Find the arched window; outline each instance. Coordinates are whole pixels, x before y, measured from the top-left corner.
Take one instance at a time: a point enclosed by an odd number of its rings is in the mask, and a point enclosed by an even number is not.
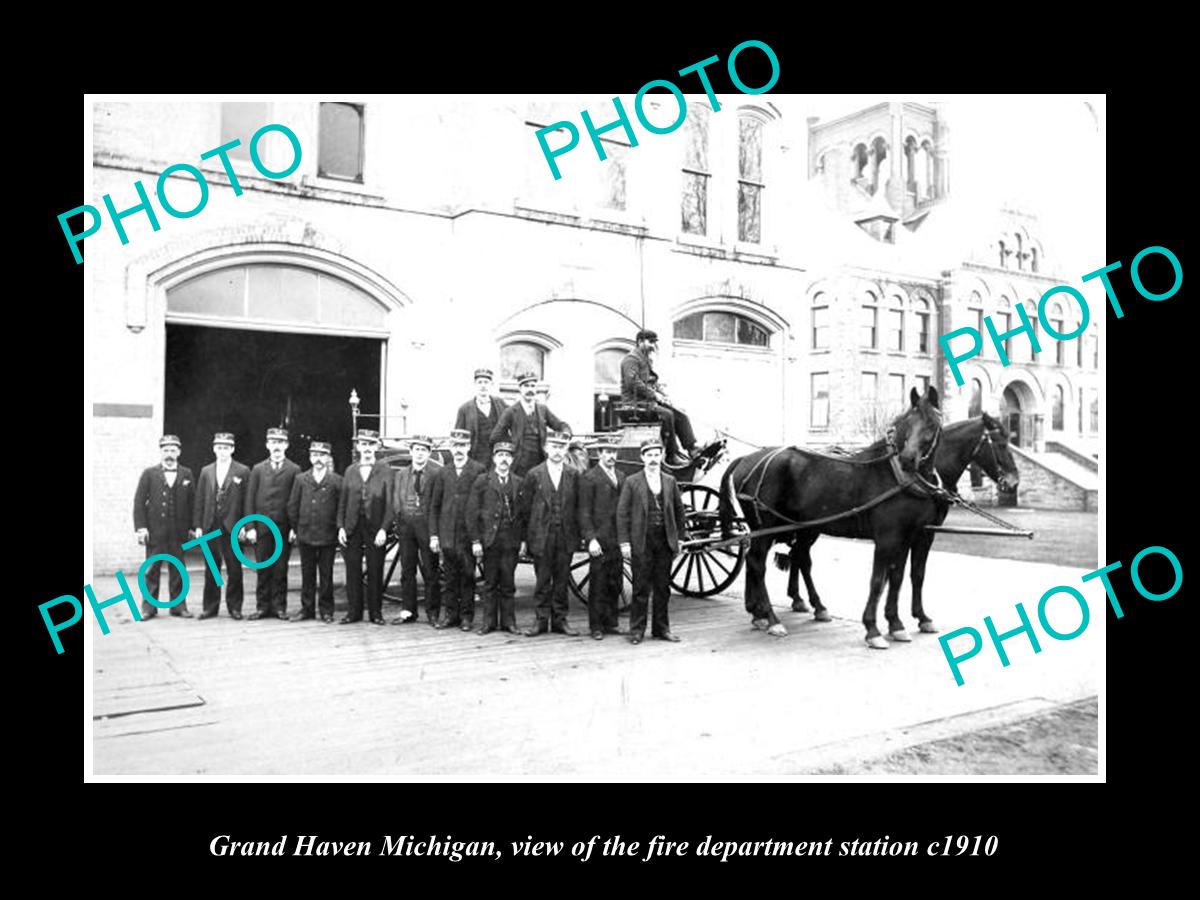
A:
[[[514,341],[502,346],[500,351],[501,379],[502,383],[515,383],[517,376],[525,372],[531,371],[541,380],[545,379],[545,367],[547,351],[540,345],[526,341]]]
[[[681,231],[686,234],[707,235],[709,183],[711,172],[709,160],[709,114],[708,107],[693,105],[688,108],[684,128],[685,149],[682,178]]]
[[[1022,303],[1031,326],[1033,338],[1036,338],[1039,346],[1043,346],[1040,331],[1040,321],[1038,316],[1036,303],[1030,299]],[[1023,333],[1021,338],[1023,350],[1022,358],[1031,363],[1038,362],[1038,354],[1033,351],[1033,339]]]
[[[1011,250],[1007,250],[1004,240],[998,241],[999,253],[999,258],[998,265],[1002,268],[1007,268],[1007,257],[1011,254]]]
[[[1061,431],[1065,428],[1063,422],[1064,416],[1065,393],[1064,388],[1060,385],[1055,385],[1053,395],[1052,418],[1052,430],[1057,431]]]
[[[754,347],[769,347],[771,333],[765,328],[747,317],[726,311],[695,312],[674,322],[674,337],[678,340],[689,340],[720,344],[730,344]]]
[[[1035,273],[1039,272],[1039,255],[1037,247],[1031,246],[1030,253],[1031,271]]]
[[[739,157],[738,208],[738,240],[750,243],[761,243],[763,193],[765,188],[763,169],[763,138],[765,123],[757,116],[743,112],[739,117]]]
[[[1061,303],[1055,302],[1050,311],[1050,323],[1053,330],[1059,334],[1067,333],[1064,330],[1065,321],[1063,308]],[[1059,340],[1055,340],[1056,364],[1060,366],[1065,365],[1065,346],[1063,341]]]
[[[1090,365],[1092,369],[1098,369],[1099,354],[1098,341],[1098,332],[1093,328],[1087,338],[1089,345],[1089,349]]]
[[[879,298],[870,292],[866,292],[866,298],[863,302],[862,321],[862,338],[860,338],[859,346],[872,351],[880,345],[880,307],[878,307]]]
[[[1026,255],[1023,249],[1023,241],[1021,235],[1019,234],[1014,234],[1015,242],[1015,256],[1018,269],[1023,270],[1024,268],[1024,262]]]
[[[969,309],[975,329],[982,339],[982,347],[980,351],[980,357],[987,357],[989,353],[990,341],[987,337],[984,322],[984,303],[978,291],[973,291],[969,299]]]
[[[851,155],[851,159],[852,181],[866,187],[869,182],[870,176],[868,165],[869,160],[867,149],[865,144],[859,143],[854,148]]]
[[[888,154],[888,145],[882,137],[876,137],[872,143],[871,148],[871,180],[870,191],[873,195],[879,188],[886,186],[887,176],[887,169],[883,166]]]
[[[914,300],[915,313],[917,321],[917,352],[923,354],[931,353],[931,310],[929,301],[919,297]]]
[[[811,349],[828,349],[829,317],[829,308],[827,299],[824,293],[820,293],[814,298],[812,312],[812,332]]]
[[[898,295],[892,295],[887,313],[888,319],[887,339],[886,350],[899,352],[904,350],[904,299]]]
[[[594,352],[594,427],[596,431],[607,430],[613,426],[611,409],[613,401],[620,398],[621,384],[620,364],[630,348],[623,345],[602,348]]]
[[[972,379],[971,384],[971,394],[968,411],[968,417],[975,417],[982,414],[982,385],[980,379]]]
[[[998,333],[1002,334],[1011,331],[1013,318],[1012,305],[1008,298],[1001,296],[995,317]],[[1004,342],[1004,351],[1007,358],[1012,361],[1012,338],[1007,338]]]

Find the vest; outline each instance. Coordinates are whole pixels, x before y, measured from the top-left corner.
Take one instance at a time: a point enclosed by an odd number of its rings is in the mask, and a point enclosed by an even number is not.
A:
[[[665,491],[655,494],[651,489],[651,500],[647,525],[647,533],[660,533],[665,535],[665,521],[662,504]]]

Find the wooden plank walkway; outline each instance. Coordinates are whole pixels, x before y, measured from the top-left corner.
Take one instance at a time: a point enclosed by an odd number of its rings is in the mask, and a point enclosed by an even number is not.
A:
[[[1011,667],[982,654],[966,666],[967,686],[955,685],[935,636],[921,636],[883,652],[865,649],[859,617],[869,569],[870,545],[824,538],[814,549],[816,572],[836,621],[823,624],[785,610],[783,574],[771,570],[768,583],[790,637],[776,640],[752,629],[737,592],[709,600],[672,597],[672,625],[684,642],[630,645],[624,637],[524,637],[437,632],[424,624],[388,627],[259,621],[157,619],[113,624],[111,635],[94,634],[96,715],[124,690],[131,704],[138,678],[159,679],[137,702],[162,706],[188,686],[203,704],[99,719],[94,726],[94,770],[97,775],[240,776],[343,775],[490,779],[574,777],[622,780],[785,777],[806,770],[806,752],[827,763],[830,745],[901,733],[907,727],[1030,702],[1064,702],[1097,693],[1095,660],[1104,643],[1096,614],[1086,635],[1037,655],[1010,640]],[[1049,586],[1077,583],[1079,571],[933,552],[926,586],[927,606],[945,631],[993,615],[999,626],[1015,618],[1014,602],[1034,603]],[[519,622],[531,621],[532,571],[518,569]],[[168,659],[175,681],[145,664],[160,654]],[[573,601],[571,623],[584,631],[587,613]],[[253,607],[253,576],[247,578],[248,609]]]

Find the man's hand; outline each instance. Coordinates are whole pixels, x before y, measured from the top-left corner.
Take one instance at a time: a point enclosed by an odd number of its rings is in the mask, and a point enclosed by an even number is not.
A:
[[[248,543],[256,545],[257,535],[256,529],[252,528],[245,529],[245,538]]]
[[[136,530],[135,535],[139,544],[144,545],[148,543],[148,529],[144,528],[140,528]]]
[[[341,546],[345,547],[348,543],[347,534],[344,528],[339,528],[338,533],[338,541]]]
[[[590,540],[588,547],[588,553],[594,558],[600,557],[602,554],[602,549],[597,539],[594,538]]]
[[[481,542],[477,541],[472,543],[472,551],[476,560],[482,560],[483,554],[483,548]]]
[[[623,559],[628,561],[632,559],[631,544],[627,543],[621,543],[621,552]]]
[[[196,528],[192,530],[191,534],[193,538],[198,540],[202,536],[203,532],[203,528]]]
[[[522,541],[519,548],[519,557],[528,557],[528,549],[526,541]]]
[[[430,549],[432,553],[440,553],[440,543],[437,535],[431,535],[429,543]]]
[[[297,535],[294,529],[289,529],[288,542],[290,544],[295,544]]]
[[[379,529],[374,540],[374,545],[377,547],[382,547],[386,544],[387,534],[384,529]]]

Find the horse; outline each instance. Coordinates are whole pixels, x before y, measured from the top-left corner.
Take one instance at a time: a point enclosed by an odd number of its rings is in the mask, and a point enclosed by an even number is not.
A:
[[[934,466],[944,489],[956,494],[958,481],[969,465],[977,465],[1004,490],[1015,490],[1019,482],[1019,473],[1009,447],[1009,435],[1001,422],[985,413],[980,417],[968,419],[945,426],[934,459]],[[808,531],[792,537],[789,552],[777,552],[775,559],[777,567],[788,572],[788,596],[792,598],[792,612],[808,612],[809,608],[799,593],[797,576],[802,573],[816,621],[831,621],[831,616],[819,598],[811,577],[811,547],[818,538],[820,531]],[[912,615],[918,622],[921,633],[934,633],[938,630],[923,609],[922,592],[927,560],[936,533],[926,529],[914,538],[911,548]],[[949,502],[938,499],[939,514],[934,524],[941,525],[950,509]]]
[[[801,523],[812,522],[812,527],[798,530],[801,537],[817,533],[814,529],[838,536],[872,539],[875,543],[874,562],[863,619],[868,647],[887,649],[876,623],[877,606],[886,578],[889,589],[885,611],[892,640],[910,640],[895,610],[907,554],[926,526],[938,519],[938,505],[920,483],[933,477],[933,458],[942,434],[937,390],[930,387],[923,396],[911,389],[909,408],[892,422],[887,438],[850,457],[838,458],[790,447],[756,451],[731,463],[722,477],[719,509],[723,538],[730,538],[736,500],[741,500],[744,516],[753,535],[746,558],[745,607],[755,627],[777,637],[788,634],[772,609],[764,580],[766,556],[777,539],[761,529],[787,530]]]

